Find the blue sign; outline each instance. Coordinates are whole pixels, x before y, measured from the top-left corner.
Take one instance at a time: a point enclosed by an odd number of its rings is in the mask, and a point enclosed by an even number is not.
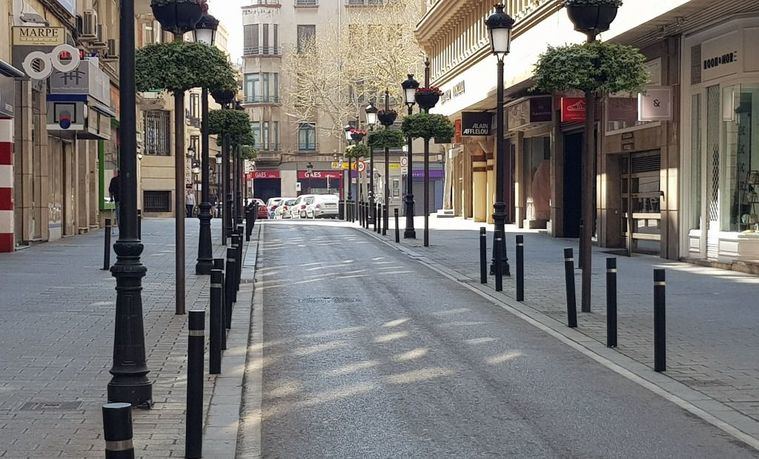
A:
[[[57,0],[57,2],[73,15],[77,14],[76,13],[76,0]]]

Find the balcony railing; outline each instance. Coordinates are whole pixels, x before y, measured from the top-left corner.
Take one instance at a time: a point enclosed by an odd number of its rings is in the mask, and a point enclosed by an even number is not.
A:
[[[253,104],[279,104],[280,100],[278,96],[249,96],[245,95],[244,103]]]
[[[282,49],[279,47],[262,47],[244,47],[244,56],[273,56],[277,57],[282,55]]]
[[[296,0],[295,3],[295,7],[317,7],[319,4],[319,0]]]
[[[317,150],[318,148],[318,144],[316,143],[299,143],[298,146],[298,151],[301,152],[313,152]]]
[[[384,2],[384,0],[345,0],[345,6],[373,6],[382,5]]]
[[[276,143],[268,143],[266,144],[258,144],[254,145],[254,148],[260,152],[279,152],[280,150],[280,144]]]

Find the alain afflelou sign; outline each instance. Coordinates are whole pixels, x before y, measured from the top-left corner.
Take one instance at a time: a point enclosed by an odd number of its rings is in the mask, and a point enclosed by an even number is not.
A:
[[[492,113],[486,112],[462,112],[462,136],[489,136],[491,131],[492,119]]]

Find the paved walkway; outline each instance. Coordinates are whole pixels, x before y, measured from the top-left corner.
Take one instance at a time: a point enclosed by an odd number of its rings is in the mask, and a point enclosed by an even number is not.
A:
[[[113,350],[115,280],[109,272],[100,270],[102,263],[103,231],[35,246],[15,253],[0,255],[0,311],[4,319],[0,324],[0,457],[103,457],[101,406],[105,401]],[[149,271],[143,281],[143,302],[147,361],[153,386],[154,410],[134,410],[135,444],[138,456],[148,458],[180,456],[184,454],[187,334],[186,317],[174,315],[174,238],[173,219],[147,220],[143,222],[144,253],[141,259]],[[205,309],[209,299],[209,276],[194,276],[198,225],[196,219],[187,219],[187,309]],[[207,409],[216,378],[209,376],[205,385],[205,403]],[[221,257],[222,251],[215,236],[215,253]],[[218,220],[213,220],[213,235],[218,235]]]
[[[694,404],[759,439],[759,362],[756,352],[759,347],[759,307],[756,298],[759,285],[759,277],[735,272],[667,261],[657,257],[637,255],[631,258],[618,256],[619,347],[618,352],[648,367],[653,367],[653,268],[667,269],[667,348],[668,366],[666,375],[703,395]],[[525,306],[555,320],[559,326],[566,323],[566,298],[564,286],[563,247],[573,247],[578,254],[577,240],[559,239],[509,226],[507,238],[512,274],[515,274],[514,250],[516,234],[525,234]],[[403,240],[401,246],[410,247],[416,254],[448,268],[460,279],[472,285],[479,285],[478,231],[482,224],[460,219],[440,219],[430,217],[431,247],[422,248],[423,220],[418,217],[415,222],[417,240]],[[607,249],[594,248],[592,313],[579,313],[579,332],[600,343],[606,344],[605,285],[605,258],[612,256]],[[511,279],[504,282],[504,297],[515,303],[515,282]],[[575,273],[579,309],[580,270]],[[488,245],[492,245],[492,224],[489,228]],[[392,223],[387,240],[393,240]],[[489,278],[489,287],[493,287],[493,277]]]

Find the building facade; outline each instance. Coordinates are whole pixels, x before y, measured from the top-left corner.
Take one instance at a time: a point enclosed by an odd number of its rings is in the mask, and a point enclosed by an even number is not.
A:
[[[725,111],[725,100],[746,111],[751,106],[737,101],[750,99],[740,82],[751,81],[751,58],[702,71],[713,76],[718,88],[707,89],[702,80],[686,85],[697,66],[711,67],[711,61],[701,62],[694,43],[711,39],[706,29],[714,24],[730,24],[748,31],[734,33],[732,45],[750,41],[750,18],[758,16],[755,2],[736,0],[720,2],[688,0],[625,2],[610,30],[598,38],[638,47],[646,57],[650,81],[646,94],[658,94],[667,114],[654,120],[639,116],[649,98],[626,94],[611,94],[598,108],[594,140],[597,146],[595,191],[581,190],[580,159],[584,141],[584,104],[580,94],[540,94],[532,91],[532,72],[539,55],[550,46],[583,41],[585,36],[574,31],[560,0],[511,0],[504,2],[508,13],[516,19],[511,50],[505,61],[507,164],[500,166],[494,161],[494,129],[478,132],[471,127],[472,113],[495,113],[496,61],[490,53],[485,19],[493,9],[482,1],[432,1],[417,28],[417,37],[432,61],[433,83],[445,91],[444,102],[435,110],[452,118],[461,134],[447,153],[446,205],[458,215],[478,221],[490,220],[495,189],[493,168],[502,166],[507,170],[506,191],[510,220],[521,227],[542,228],[557,237],[578,237],[580,228],[580,211],[582,199],[594,199],[596,209],[595,240],[600,246],[657,254],[668,259],[693,258],[715,259],[737,257],[736,247],[751,247],[752,235],[740,234],[751,228],[752,170],[756,169],[749,160],[748,136],[739,135],[742,114],[730,119],[735,126],[716,126],[729,121],[712,121],[710,142],[741,152],[743,160],[728,160],[728,149],[716,154],[724,163],[716,173],[713,164],[717,159],[704,157],[708,135],[707,92],[712,91],[712,115]],[[722,179],[720,192],[707,190],[707,177]],[[744,195],[735,192],[732,205],[724,190],[743,187]],[[696,137],[701,134],[700,151],[691,165]],[[715,192],[723,200],[715,210]],[[729,91],[718,85],[734,82]]]

